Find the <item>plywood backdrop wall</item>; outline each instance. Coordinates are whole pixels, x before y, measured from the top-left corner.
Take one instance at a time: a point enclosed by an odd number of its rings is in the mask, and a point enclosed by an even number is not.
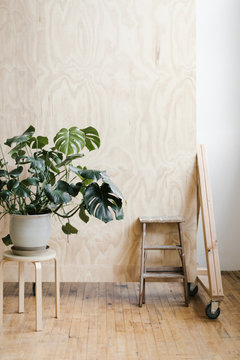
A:
[[[82,128],[91,125],[98,129],[102,140],[101,148],[82,161],[93,168],[106,169],[125,196],[127,203],[124,221],[104,224],[94,218],[87,224],[74,222],[79,228],[79,234],[71,237],[68,243],[58,223],[54,222],[50,245],[57,250],[61,266],[61,279],[65,281],[128,281],[138,279],[141,229],[137,220],[139,215],[184,215],[186,219],[185,234],[189,275],[193,277],[195,266],[196,202],[196,188],[194,164],[195,154],[195,0],[0,0],[0,91],[1,143],[8,137],[21,133],[31,124],[35,126],[38,134],[53,136],[61,128],[76,125]],[[176,240],[175,228],[160,228],[162,241],[169,241],[169,231]],[[16,280],[15,269],[10,264],[5,280]],[[8,233],[6,217],[0,223],[2,235]],[[51,280],[48,265],[44,269],[44,280]],[[174,262],[167,253],[164,260]]]

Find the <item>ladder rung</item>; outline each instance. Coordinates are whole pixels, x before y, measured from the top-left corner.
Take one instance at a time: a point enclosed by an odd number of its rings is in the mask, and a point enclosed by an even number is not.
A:
[[[170,280],[170,278],[174,279],[172,278],[180,279],[184,279],[184,275],[182,274],[177,273],[179,272],[161,272],[157,273],[144,273],[143,276],[145,279],[148,278],[169,278]]]
[[[146,269],[146,273],[153,272],[178,272],[183,273],[183,267],[164,266],[160,267],[147,267]]]
[[[144,250],[178,250],[182,251],[182,247],[179,245],[145,245],[144,248]]]

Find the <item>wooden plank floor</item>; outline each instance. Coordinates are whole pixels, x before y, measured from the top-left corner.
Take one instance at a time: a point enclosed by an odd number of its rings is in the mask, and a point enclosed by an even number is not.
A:
[[[99,359],[120,360],[129,359],[198,360],[217,360],[240,359],[240,272],[224,272],[223,277],[225,299],[221,306],[221,316],[216,320],[210,320],[205,317],[204,309],[208,300],[201,287],[198,293],[191,301],[189,308],[185,308],[182,285],[178,283],[147,283],[146,288],[146,304],[142,308],[138,308],[138,283],[61,283],[61,320],[54,319],[54,289],[53,284],[43,283],[43,322],[44,330],[38,333],[33,331],[35,315],[31,284],[27,282],[25,292],[25,314],[17,314],[18,288],[16,283],[4,283],[4,320],[3,327],[0,333],[0,360],[22,359],[53,360],[69,359],[84,360]]]

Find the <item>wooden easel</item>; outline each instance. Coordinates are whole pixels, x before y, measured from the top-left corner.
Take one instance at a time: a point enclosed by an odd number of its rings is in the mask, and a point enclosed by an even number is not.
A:
[[[199,220],[199,214],[201,208],[202,222],[203,228],[205,249],[207,268],[203,269],[199,268],[197,272],[197,281],[202,286],[209,296],[211,300],[210,304],[206,308],[206,313],[209,318],[216,318],[219,316],[220,312],[219,306],[224,297],[222,283],[219,258],[217,242],[215,221],[214,217],[212,195],[210,185],[206,155],[206,151],[204,145],[198,145],[197,150],[197,164],[198,186],[198,197],[197,204],[198,208],[197,215]]]

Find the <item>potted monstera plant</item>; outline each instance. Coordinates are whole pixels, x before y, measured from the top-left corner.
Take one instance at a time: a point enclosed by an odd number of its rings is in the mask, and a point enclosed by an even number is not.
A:
[[[106,223],[114,219],[123,220],[123,197],[120,191],[112,182],[105,171],[87,169],[81,162],[87,151],[91,151],[100,147],[100,139],[97,130],[91,126],[80,130],[78,127],[62,128],[55,136],[51,147],[47,136],[34,136],[35,129],[32,125],[22,134],[8,139],[4,144],[11,149],[6,156],[1,146],[0,171],[0,212],[1,218],[10,213],[10,233],[2,239],[6,246],[13,243],[13,248],[16,252],[20,250],[28,251],[46,249],[50,234],[50,218],[53,213],[60,219],[63,232],[68,235],[77,233],[78,229],[70,223],[70,218],[77,213],[81,221],[88,222],[89,216],[93,216]]]

